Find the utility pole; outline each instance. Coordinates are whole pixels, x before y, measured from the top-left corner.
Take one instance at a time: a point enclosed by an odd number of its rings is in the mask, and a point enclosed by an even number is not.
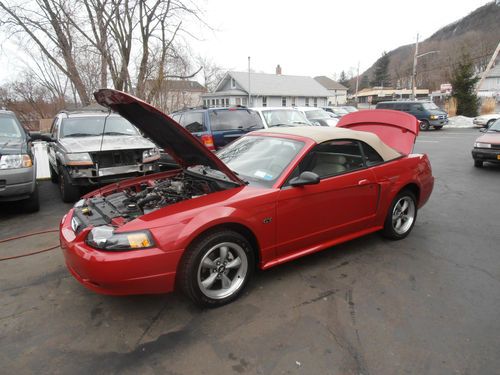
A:
[[[360,63],[358,60],[357,71],[356,84],[355,95],[355,99],[356,105],[358,102],[358,95],[359,79],[359,69]]]
[[[491,58],[479,81],[476,87],[476,95],[479,90],[483,82],[490,70],[498,55],[500,51],[500,41],[496,49]]]
[[[414,57],[412,75],[412,100],[415,100],[416,96],[416,70],[418,55],[418,47],[419,35],[417,32],[417,36],[416,40]]]
[[[250,67],[251,58],[252,57],[248,56],[248,107],[251,107],[251,81],[250,76],[251,72]]]

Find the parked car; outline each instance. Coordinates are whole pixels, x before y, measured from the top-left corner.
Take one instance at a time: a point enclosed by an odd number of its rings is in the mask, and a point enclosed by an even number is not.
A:
[[[428,130],[432,126],[437,130],[439,130],[448,123],[448,116],[446,112],[442,110],[435,104],[429,101],[388,101],[376,103],[376,109],[386,109],[402,111],[410,114],[416,117],[420,122],[420,130]]]
[[[339,108],[341,108],[345,110],[350,113],[358,111],[358,109],[356,107],[352,106],[339,106]]]
[[[500,118],[500,114],[498,113],[494,113],[490,114],[487,114],[476,117],[473,120],[473,124],[477,126],[484,127],[490,127],[496,120]]]
[[[216,154],[208,150],[183,127],[145,102],[115,90],[103,89],[94,94],[98,102],[120,113],[162,147],[170,151],[183,168],[111,185],[86,195],[68,213],[61,222],[60,241],[69,271],[82,284],[93,291],[110,294],[137,294],[170,292],[177,286],[199,305],[213,307],[230,302],[240,295],[250,280],[255,268],[266,269],[369,233],[380,231],[390,239],[398,240],[406,237],[414,226],[418,210],[426,203],[432,191],[434,180],[427,155],[411,155],[419,122],[412,116],[392,111],[363,111],[344,116],[337,127],[278,127],[251,132],[222,149]]]
[[[49,142],[48,149],[49,167],[52,182],[58,183],[63,202],[74,202],[81,196],[80,187],[97,186],[127,178],[157,171],[157,161],[160,157],[159,150],[155,144],[141,135],[137,128],[121,116],[100,111],[75,111],[71,112],[63,111],[56,115],[51,128],[50,134],[43,138]]]
[[[301,111],[291,107],[255,107],[251,108],[258,113],[263,123],[266,128],[277,126],[297,126],[312,125]]]
[[[39,211],[39,199],[36,178],[36,162],[31,145],[31,139],[29,134],[24,129],[13,112],[5,110],[0,110],[0,202],[13,201],[22,201],[23,207],[27,212]]]
[[[472,155],[474,162],[474,166],[479,168],[482,167],[484,162],[500,163],[500,119],[498,119],[487,128],[481,130],[484,134],[477,138],[474,144],[474,147],[472,151]]]
[[[259,115],[254,111],[245,107],[239,106],[238,107],[220,108],[199,108],[182,110],[173,113],[171,117],[185,128],[196,137],[210,150],[214,151],[222,147],[250,131],[265,128]]]
[[[294,107],[303,113],[306,117],[313,125],[320,126],[329,126],[334,127],[338,123],[338,119],[331,116],[326,111],[321,108],[313,107]]]
[[[326,106],[328,107],[323,107],[322,109],[328,112],[335,114],[337,118],[339,118],[349,113],[348,111],[340,107],[336,107]]]

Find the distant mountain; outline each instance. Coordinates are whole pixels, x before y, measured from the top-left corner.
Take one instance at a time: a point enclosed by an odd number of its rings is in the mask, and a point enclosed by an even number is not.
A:
[[[500,6],[490,2],[474,11],[465,17],[442,28],[427,39],[419,43],[419,54],[435,50],[440,52],[422,57],[418,60],[417,75],[417,87],[428,88],[432,90],[438,89],[440,84],[448,81],[453,64],[457,62],[465,51],[472,57],[478,71],[484,70],[492,54],[500,40]],[[415,44],[409,44],[387,52],[390,58],[389,71],[391,78],[394,87],[410,88]],[[375,63],[361,75],[360,81],[366,74],[371,82]],[[354,89],[356,80],[351,80],[350,87]]]

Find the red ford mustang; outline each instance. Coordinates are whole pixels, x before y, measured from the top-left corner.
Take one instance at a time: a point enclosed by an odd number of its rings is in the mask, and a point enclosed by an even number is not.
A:
[[[186,130],[167,116],[144,102],[122,92],[106,89],[95,93],[98,102],[125,117],[177,160],[180,169],[137,178],[107,186],[86,195],[63,218],[60,229],[60,240],[68,269],[79,282],[96,292],[110,294],[137,294],[170,292],[179,286],[195,303],[204,306],[219,306],[238,298],[256,268],[265,269],[378,230],[391,239],[403,239],[414,227],[418,209],[426,203],[432,191],[434,180],[427,155],[411,154],[419,123],[414,117],[398,111],[377,110],[356,112],[344,116],[336,127],[277,127],[251,133],[230,144],[216,155],[207,149]]]

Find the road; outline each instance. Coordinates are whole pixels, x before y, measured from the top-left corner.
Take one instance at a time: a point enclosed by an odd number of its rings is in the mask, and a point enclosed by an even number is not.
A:
[[[0,263],[0,361],[3,374],[56,373],[87,374],[365,374],[498,374],[500,367],[500,219],[499,192],[500,166],[474,169],[469,149],[479,132],[472,129],[447,129],[421,133],[415,151],[429,153],[436,179],[435,190],[429,202],[419,213],[415,228],[407,239],[394,243],[374,234],[258,274],[242,297],[230,305],[213,310],[200,310],[179,295],[113,297],[97,295],[80,286],[67,272],[59,250]],[[36,230],[54,228],[70,206],[60,203],[56,187],[47,181],[41,185],[42,207],[38,214],[18,214],[16,205],[2,206],[0,210],[0,239]],[[0,258],[56,244],[56,234],[48,234],[0,245]]]

